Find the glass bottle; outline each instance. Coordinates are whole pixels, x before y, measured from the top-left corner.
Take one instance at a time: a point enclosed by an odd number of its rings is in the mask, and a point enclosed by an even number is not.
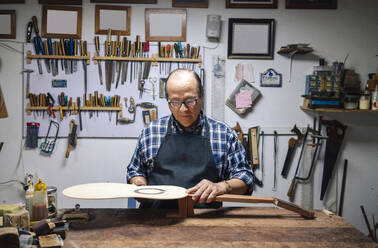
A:
[[[35,186],[34,191],[33,205],[32,212],[33,216],[32,221],[37,221],[48,218],[48,206],[47,193],[47,189],[46,184],[43,183],[41,178],[39,181]]]

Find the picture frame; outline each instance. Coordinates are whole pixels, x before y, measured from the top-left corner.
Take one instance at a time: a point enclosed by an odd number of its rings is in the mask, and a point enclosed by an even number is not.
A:
[[[111,29],[112,35],[118,35],[116,34],[125,35],[130,35],[130,24],[131,8],[128,6],[123,6],[101,5],[95,5],[95,33],[98,34],[103,34],[103,35],[107,34],[108,30]]]
[[[208,0],[172,0],[172,7],[180,7],[197,8],[208,8],[209,3]]]
[[[157,2],[157,0],[90,0],[91,3],[129,3],[146,4],[156,4]]]
[[[1,22],[0,29],[0,39],[16,39],[16,11],[14,10],[0,10],[0,24]]]
[[[0,4],[24,4],[25,2],[25,0],[0,0]]]
[[[82,5],[82,0],[39,0],[39,4],[52,4],[69,5]]]
[[[289,9],[337,9],[337,0],[286,0],[285,5],[286,8]]]
[[[276,0],[226,0],[226,8],[267,8],[274,9],[278,8],[278,1]]]
[[[186,28],[187,14],[186,9],[155,8],[145,8],[145,33],[146,41],[177,41],[186,42]]]
[[[273,59],[274,55],[274,51],[275,19],[259,19],[237,18],[229,18],[228,33],[228,45],[227,54],[229,59]]]
[[[48,38],[72,38],[79,39],[81,38],[82,22],[82,7],[66,6],[58,6],[44,5],[42,11],[42,31],[41,36]]]

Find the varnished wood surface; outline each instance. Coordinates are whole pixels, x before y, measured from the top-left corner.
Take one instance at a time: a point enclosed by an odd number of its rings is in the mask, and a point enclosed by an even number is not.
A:
[[[250,248],[257,247],[296,247],[378,247],[378,245],[369,240],[366,236],[354,228],[341,217],[334,215],[330,217],[319,211],[315,211],[316,218],[312,220],[305,219],[292,212],[277,208],[251,207],[249,208],[224,208],[216,210],[203,210],[195,209],[195,216],[183,219],[177,218],[167,218],[165,212],[157,210],[127,209],[97,209],[83,210],[89,213],[91,220],[87,223],[71,223],[71,228],[64,243],[64,247],[80,248],[89,247],[110,247],[114,248],[123,247],[155,247],[159,248],[178,247],[246,247]]]

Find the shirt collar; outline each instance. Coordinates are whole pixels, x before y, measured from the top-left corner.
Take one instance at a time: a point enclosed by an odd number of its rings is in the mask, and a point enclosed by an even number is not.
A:
[[[202,110],[201,110],[199,118],[200,118],[199,122],[198,122],[194,125],[190,127],[188,131],[185,131],[182,125],[175,119],[173,115],[172,114],[172,119],[173,127],[175,128],[176,132],[183,133],[185,132],[186,133],[200,134],[205,123],[205,118],[203,114]]]

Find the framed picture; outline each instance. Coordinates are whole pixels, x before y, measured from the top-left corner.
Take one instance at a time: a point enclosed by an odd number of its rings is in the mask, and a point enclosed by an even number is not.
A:
[[[14,10],[0,10],[0,24],[1,22],[0,29],[0,39],[15,39],[16,37],[16,11]]]
[[[95,34],[107,34],[107,30],[110,29],[112,30],[112,35],[120,34],[121,35],[130,35],[130,24],[131,8],[128,6],[122,6],[100,5],[96,5],[95,10]]]
[[[145,8],[145,36],[147,41],[186,41],[186,9],[175,9],[149,8]]]
[[[90,0],[91,3],[132,3],[149,4],[156,4],[157,2],[157,0]]]
[[[228,37],[228,59],[273,59],[274,53],[274,43],[275,27],[275,23],[274,19],[247,19],[229,18]]]
[[[181,7],[198,8],[208,8],[208,0],[172,0],[172,7]]]
[[[277,0],[226,0],[226,8],[269,8],[274,9],[272,8],[277,8]]]
[[[0,0],[0,4],[24,4],[25,2],[25,0]]]
[[[291,9],[337,9],[337,0],[286,0],[286,8]]]
[[[39,0],[39,4],[59,4],[66,5],[64,4],[71,5],[82,5],[82,0]]]
[[[59,38],[72,38],[81,39],[82,7],[58,6],[54,6],[44,5],[42,13],[42,37]]]

